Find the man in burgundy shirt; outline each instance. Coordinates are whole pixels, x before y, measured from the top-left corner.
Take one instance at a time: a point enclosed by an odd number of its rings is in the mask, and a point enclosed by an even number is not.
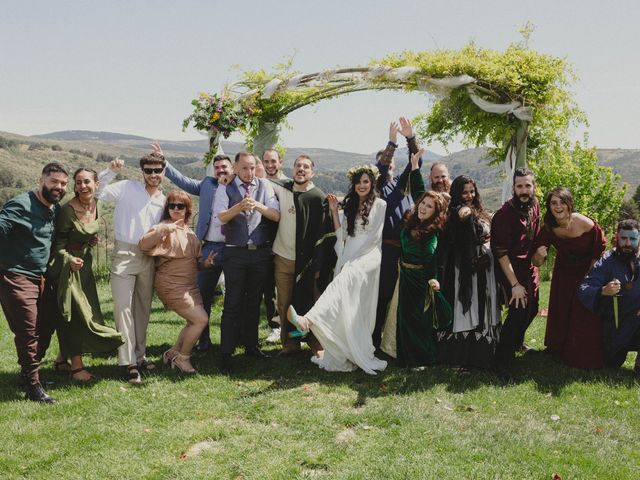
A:
[[[491,247],[500,267],[495,269],[499,287],[499,295],[508,307],[508,314],[504,322],[500,335],[500,339],[496,352],[496,366],[499,375],[508,380],[514,379],[509,369],[515,357],[515,351],[523,346],[525,332],[537,314],[538,306],[538,270],[531,262],[533,251],[533,242],[539,231],[539,204],[535,196],[535,181],[534,174],[526,168],[519,168],[514,172],[513,187],[513,197],[502,205],[493,218],[491,224]]]

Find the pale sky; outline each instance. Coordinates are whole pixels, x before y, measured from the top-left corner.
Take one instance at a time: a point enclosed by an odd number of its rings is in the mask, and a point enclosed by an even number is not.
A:
[[[633,0],[472,1],[384,1],[376,0],[270,1],[181,1],[173,0],[101,1],[0,1],[0,130],[27,135],[74,129],[112,131],[170,140],[203,138],[194,130],[182,133],[181,122],[190,112],[190,101],[200,91],[216,92],[239,75],[232,67],[267,70],[294,53],[296,70],[308,73],[340,66],[356,66],[401,50],[458,49],[472,39],[480,46],[500,50],[521,39],[517,29],[529,20],[536,26],[530,45],[539,51],[569,59],[580,78],[574,87],[576,99],[589,118],[590,143],[601,148],[640,148],[637,113],[640,108],[640,2]],[[429,98],[417,93],[369,92],[343,97],[297,111],[288,118],[292,129],[283,131],[282,139],[287,147],[319,147],[366,153],[375,151],[385,144],[389,122],[401,115],[412,116],[429,108]],[[442,153],[441,145],[429,148]]]

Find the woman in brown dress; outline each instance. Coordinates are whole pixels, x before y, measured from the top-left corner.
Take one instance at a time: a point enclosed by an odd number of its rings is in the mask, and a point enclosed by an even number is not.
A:
[[[199,263],[201,252],[201,243],[187,224],[192,213],[192,203],[190,197],[183,191],[172,191],[167,197],[162,220],[141,238],[139,245],[144,254],[156,257],[155,288],[161,300],[167,308],[173,310],[188,322],[181,331],[175,344],[163,354],[163,362],[184,373],[196,373],[190,361],[191,351],[207,323],[208,319],[197,284],[197,269],[213,267],[215,255],[211,255]]]

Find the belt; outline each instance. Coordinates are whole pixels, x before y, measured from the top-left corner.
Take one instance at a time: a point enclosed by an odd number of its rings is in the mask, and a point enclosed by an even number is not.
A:
[[[424,266],[422,265],[411,264],[401,261],[399,262],[402,267],[409,269],[424,269]]]
[[[255,250],[270,247],[270,243],[263,243],[265,244],[258,245],[252,244],[248,244],[243,246],[231,245],[227,245],[228,247],[244,249],[251,250]]]
[[[391,245],[397,247],[401,247],[401,244],[399,240],[389,239],[383,239],[382,242],[384,244]]]

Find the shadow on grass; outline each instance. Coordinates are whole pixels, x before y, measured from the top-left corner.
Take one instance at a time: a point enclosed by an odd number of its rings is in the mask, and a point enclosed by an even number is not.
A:
[[[353,407],[365,406],[369,399],[393,395],[409,395],[415,392],[429,391],[435,387],[444,385],[447,390],[454,393],[464,393],[488,386],[499,388],[513,388],[522,383],[532,382],[539,392],[559,396],[566,386],[576,383],[598,384],[637,388],[628,369],[581,370],[568,367],[552,356],[542,354],[522,356],[517,359],[514,369],[517,379],[516,383],[507,385],[492,372],[485,370],[474,370],[466,374],[460,374],[444,366],[435,366],[417,369],[401,368],[393,359],[387,358],[389,364],[388,369],[373,377],[359,370],[351,373],[337,373],[323,371],[310,362],[311,351],[306,349],[296,354],[278,357],[276,347],[265,350],[274,357],[267,359],[257,359],[238,353],[233,357],[234,373],[228,378],[232,381],[249,381],[260,380],[269,382],[267,387],[238,394],[239,398],[258,397],[280,391],[301,388],[309,384],[317,383],[329,388],[347,387],[357,392]],[[90,389],[99,384],[101,379],[107,380],[120,379],[126,384],[125,371],[117,365],[115,353],[101,354],[93,357],[107,360],[107,364],[90,365],[89,370],[98,378],[97,382],[85,383],[70,380],[67,375],[53,371],[50,362],[41,368],[41,380],[47,391],[80,387]],[[153,372],[143,373],[143,378],[159,377],[164,381],[178,383],[189,377],[161,365],[162,353],[172,345],[168,343],[150,346],[146,349],[148,358],[156,362],[157,367]],[[220,349],[216,343],[211,349],[204,353],[194,353],[191,359],[200,377],[222,377],[219,368]],[[18,368],[13,372],[0,372],[0,402],[14,401],[25,397],[18,385]]]

